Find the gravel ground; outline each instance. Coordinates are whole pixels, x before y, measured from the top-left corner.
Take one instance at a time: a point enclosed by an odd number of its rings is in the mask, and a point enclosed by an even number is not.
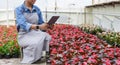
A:
[[[21,59],[19,58],[12,58],[10,59],[0,59],[0,65],[46,65],[46,64],[45,60],[44,62],[38,61],[37,63],[31,64],[20,64]]]
[[[0,59],[0,65],[49,65],[47,64],[46,63],[45,55],[46,55],[45,51],[43,51],[43,55],[42,56],[44,57],[41,62],[40,60],[38,61],[33,64],[20,64],[20,61],[23,59],[21,58],[16,58],[4,59]]]

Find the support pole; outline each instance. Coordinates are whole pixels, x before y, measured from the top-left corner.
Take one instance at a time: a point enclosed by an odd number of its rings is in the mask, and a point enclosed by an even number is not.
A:
[[[6,10],[7,8],[6,12],[6,16],[7,16],[6,20],[7,24],[7,27],[9,27],[9,17],[8,6],[8,0],[7,1],[6,5],[7,4]]]

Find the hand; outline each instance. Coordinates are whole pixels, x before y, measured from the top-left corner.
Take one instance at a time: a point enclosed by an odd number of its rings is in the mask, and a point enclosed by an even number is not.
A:
[[[48,28],[48,24],[46,23],[42,23],[44,24],[39,25],[39,28],[42,30],[47,30]]]
[[[53,23],[51,26],[50,24],[48,28],[50,29],[53,29],[54,25]]]

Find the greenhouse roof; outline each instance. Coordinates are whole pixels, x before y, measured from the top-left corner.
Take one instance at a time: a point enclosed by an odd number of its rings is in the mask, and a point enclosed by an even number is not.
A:
[[[93,7],[102,6],[109,5],[113,5],[114,6],[116,4],[120,4],[120,1],[112,1],[110,2],[109,2],[97,4],[86,6],[86,8]]]

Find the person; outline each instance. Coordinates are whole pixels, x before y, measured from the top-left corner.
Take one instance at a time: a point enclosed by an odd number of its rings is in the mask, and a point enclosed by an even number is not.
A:
[[[27,63],[31,64],[35,62],[40,59],[41,59],[42,55],[42,51],[44,50],[48,52],[49,52],[49,43],[51,39],[51,36],[46,32],[44,31],[48,30],[49,25],[43,21],[42,14],[39,8],[33,4],[37,1],[35,0],[25,0],[23,4],[19,6],[15,9],[16,23],[17,28],[18,32],[18,43],[23,49],[23,58],[21,62],[22,63]]]

